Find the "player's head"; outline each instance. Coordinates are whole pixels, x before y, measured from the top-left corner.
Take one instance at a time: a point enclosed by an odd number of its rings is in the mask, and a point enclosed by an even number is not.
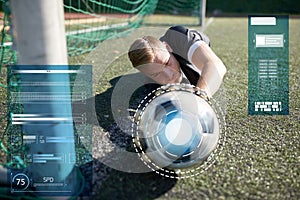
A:
[[[136,39],[131,46],[128,53],[129,58],[133,66],[158,83],[162,84],[173,83],[177,83],[181,81],[181,74],[178,62],[172,53],[172,49],[168,44],[157,39],[151,36],[144,36],[144,37]]]

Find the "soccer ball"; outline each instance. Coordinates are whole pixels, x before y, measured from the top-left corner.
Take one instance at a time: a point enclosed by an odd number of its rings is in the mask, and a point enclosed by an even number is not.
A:
[[[149,159],[144,159],[151,162],[156,166],[162,168],[170,168],[174,169],[187,168],[203,162],[204,162],[216,147],[220,136],[218,117],[209,103],[204,99],[187,90],[171,90],[159,95],[145,105],[139,119],[138,126],[139,137],[143,142],[143,154]]]

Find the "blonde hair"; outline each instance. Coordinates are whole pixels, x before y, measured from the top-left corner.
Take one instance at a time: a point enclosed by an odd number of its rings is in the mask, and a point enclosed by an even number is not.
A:
[[[133,66],[133,67],[137,68],[139,66],[150,63],[154,63],[155,61],[155,57],[157,50],[163,48],[163,43],[157,39],[151,36],[144,36],[144,37],[136,39],[130,47],[128,52],[128,56]]]

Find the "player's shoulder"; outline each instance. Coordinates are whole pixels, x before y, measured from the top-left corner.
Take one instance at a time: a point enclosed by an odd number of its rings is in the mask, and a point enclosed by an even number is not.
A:
[[[174,31],[179,32],[185,34],[189,33],[188,32],[188,29],[186,27],[179,25],[174,25],[176,26],[172,26],[167,30],[172,31]]]
[[[176,26],[171,26],[167,31],[166,35],[178,35],[180,32],[180,35],[183,35],[193,38],[196,36],[194,35],[199,35],[202,40],[202,36],[206,37],[204,33],[199,31],[199,30],[188,28],[181,25],[174,25]]]
[[[179,25],[174,25],[176,26],[172,26],[168,28],[164,35],[161,39],[164,41],[171,41],[169,40],[173,41],[174,39],[174,42],[180,40],[184,39],[188,36],[189,32],[188,34],[188,29],[186,27]]]

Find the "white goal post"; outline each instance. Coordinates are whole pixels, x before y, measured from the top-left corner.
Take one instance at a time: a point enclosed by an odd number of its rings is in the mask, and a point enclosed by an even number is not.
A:
[[[46,93],[55,94],[63,90],[67,97],[63,104],[58,104],[54,97],[41,105],[38,103],[24,103],[23,108],[23,115],[32,113],[38,116],[46,113],[50,116],[49,120],[55,119],[63,113],[72,117],[72,106],[71,93],[69,85],[69,74],[65,73],[61,75],[47,73],[54,65],[59,68],[68,68],[67,49],[65,30],[63,0],[10,0],[10,7],[12,12],[13,30],[13,42],[16,47],[17,53],[17,64],[23,67],[21,71],[26,71],[26,66],[29,66],[42,75],[30,74],[31,77],[20,75],[22,81],[40,81],[42,77],[44,81],[55,82],[62,81],[67,84],[59,88],[50,85],[43,87],[42,92]],[[40,164],[36,164],[32,161],[28,166],[28,173],[37,179],[43,180],[43,177],[54,175],[57,182],[63,182],[68,178],[72,180],[69,188],[71,192],[79,192],[75,189],[77,182],[74,173],[75,162],[67,165],[63,162],[55,162],[55,165]],[[54,123],[36,124],[32,126],[24,124],[22,127],[26,134],[32,135],[41,134],[45,138],[60,138],[65,137],[70,138],[74,138],[73,124],[66,126],[62,120],[58,121]],[[39,155],[47,156],[51,154],[56,155],[75,155],[75,142],[67,142],[63,143],[57,142],[39,142],[29,147],[27,153],[34,156]],[[46,185],[36,189],[39,195],[48,195],[48,191],[61,190],[59,186]],[[40,94],[42,87],[31,87],[29,92]],[[43,68],[43,70],[38,69]]]
[[[206,8],[206,0],[200,0],[200,4],[199,17],[199,25],[203,27],[205,24]]]

